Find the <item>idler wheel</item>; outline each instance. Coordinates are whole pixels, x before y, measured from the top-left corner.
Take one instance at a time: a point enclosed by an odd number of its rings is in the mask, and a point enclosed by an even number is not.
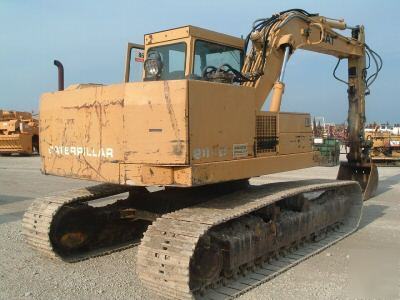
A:
[[[82,247],[88,239],[88,235],[86,233],[77,231],[79,232],[68,232],[62,235],[60,239],[59,240],[60,244],[64,247],[73,250],[71,249]]]
[[[88,205],[78,205],[80,206],[68,207],[64,207],[56,216],[51,229],[51,240],[55,251],[61,254],[66,254],[78,252],[81,250],[85,250],[89,246],[95,235],[96,229],[101,228],[101,222],[96,218],[95,209]]]

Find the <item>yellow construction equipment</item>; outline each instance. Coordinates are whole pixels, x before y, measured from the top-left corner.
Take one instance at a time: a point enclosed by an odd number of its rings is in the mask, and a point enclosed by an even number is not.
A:
[[[39,154],[39,123],[37,119],[33,118],[31,113],[27,112],[11,111],[0,110],[0,155],[10,155],[14,153],[29,155],[36,153]]]
[[[390,131],[380,131],[378,127],[376,130],[372,131],[365,132],[365,139],[371,142],[372,146],[370,152],[371,159],[376,165],[383,166],[400,166],[400,135],[391,133]]]
[[[95,180],[103,184],[36,199],[23,218],[24,233],[29,244],[48,256],[68,261],[75,261],[125,248],[140,241],[137,263],[138,275],[148,288],[164,297],[183,299],[198,297],[233,297],[287,269],[356,230],[360,219],[363,200],[372,196],[378,185],[377,169],[369,160],[367,143],[363,139],[365,116],[365,95],[380,69],[380,57],[364,43],[364,26],[349,27],[343,20],[334,20],[296,9],[275,14],[270,18],[257,20],[245,40],[192,26],[188,26],[144,35],[144,45],[128,44],[124,83],[110,85],[77,85],[64,90],[62,66],[58,61],[60,91],[47,93],[42,96],[40,106],[40,140],[43,174]],[[310,114],[281,112],[280,108],[284,89],[284,73],[288,59],[298,48],[334,56],[348,61],[348,78],[345,82],[348,93],[349,154],[347,162],[341,165],[337,180],[310,180],[253,186],[248,183],[249,177],[315,166]],[[142,82],[130,82],[132,53],[144,51],[143,78]],[[129,191],[129,197],[100,207],[100,199]],[[366,71],[366,53],[376,60],[377,71],[368,78]],[[262,111],[263,103],[272,91],[270,111]],[[351,36],[342,35],[338,30],[351,30]]]

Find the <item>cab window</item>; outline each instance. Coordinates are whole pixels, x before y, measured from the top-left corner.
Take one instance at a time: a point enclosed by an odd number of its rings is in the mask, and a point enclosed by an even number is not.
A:
[[[153,47],[148,50],[148,53],[156,51],[161,56],[162,67],[159,79],[164,80],[185,79],[185,68],[186,48],[186,44],[182,42],[180,43],[172,44],[163,46]]]
[[[240,71],[243,64],[243,50],[224,45],[200,40],[195,41],[193,75],[201,77],[204,69],[209,66],[213,66],[217,68],[224,64],[229,64],[230,66],[238,71]]]

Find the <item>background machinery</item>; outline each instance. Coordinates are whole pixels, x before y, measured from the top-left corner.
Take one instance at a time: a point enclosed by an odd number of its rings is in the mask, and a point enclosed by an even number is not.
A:
[[[371,159],[376,165],[383,166],[400,166],[400,135],[393,133],[394,129],[386,129],[381,130],[380,126],[376,126],[374,130],[365,132],[365,139],[371,143],[371,148],[370,153]]]
[[[8,111],[0,110],[0,155],[10,155],[14,153],[29,155],[35,153],[39,153],[39,123],[37,119],[33,118],[30,112]]]
[[[343,21],[330,19],[295,9],[276,14],[269,18],[257,20],[245,40],[192,26],[187,26],[145,35],[144,46],[129,43],[124,83],[106,86],[91,85],[43,94],[40,106],[40,141],[43,173],[54,175],[100,181],[104,184],[36,199],[23,218],[24,233],[29,244],[49,256],[67,261],[75,261],[126,247],[140,241],[137,263],[138,275],[149,289],[165,297],[183,299],[197,297],[234,296],[272,277],[356,230],[361,214],[362,200],[372,196],[377,187],[378,175],[376,167],[370,163],[363,132],[365,119],[365,94],[370,82],[366,76],[366,51],[375,58],[374,52],[365,43],[363,26],[350,27]],[[348,162],[341,164],[337,180],[309,180],[254,186],[248,184],[249,177],[315,166],[310,114],[281,112],[280,107],[284,86],[284,74],[287,61],[298,48],[348,59],[349,147]],[[130,82],[131,55],[133,49],[144,50],[143,82]],[[127,198],[100,207],[92,202],[129,191]],[[272,91],[269,111],[261,111],[264,101]],[[351,37],[346,37],[335,30],[351,29]]]

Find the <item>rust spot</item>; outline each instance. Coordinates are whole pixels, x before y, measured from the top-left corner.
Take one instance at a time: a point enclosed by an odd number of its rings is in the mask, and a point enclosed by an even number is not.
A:
[[[139,152],[136,151],[125,151],[124,154],[124,160],[127,161],[129,157],[130,156],[135,154]]]
[[[166,103],[166,105],[170,118],[171,125],[174,131],[174,134],[177,141],[177,144],[173,146],[173,153],[177,155],[181,155],[182,153],[182,145],[180,137],[180,130],[178,126],[176,116],[174,111],[173,108],[170,96],[170,92],[169,88],[168,81],[164,81],[164,96]]]
[[[182,147],[181,142],[178,142],[178,144],[173,145],[173,154],[178,155],[178,156],[182,154]]]
[[[124,107],[124,99],[120,99],[116,100],[113,100],[109,101],[105,100],[100,102],[98,101],[97,100],[92,103],[85,103],[81,105],[71,106],[64,106],[61,108],[66,109],[75,109],[79,110],[82,109],[86,109],[94,107],[102,107],[104,108],[113,105],[118,105],[122,107]]]

